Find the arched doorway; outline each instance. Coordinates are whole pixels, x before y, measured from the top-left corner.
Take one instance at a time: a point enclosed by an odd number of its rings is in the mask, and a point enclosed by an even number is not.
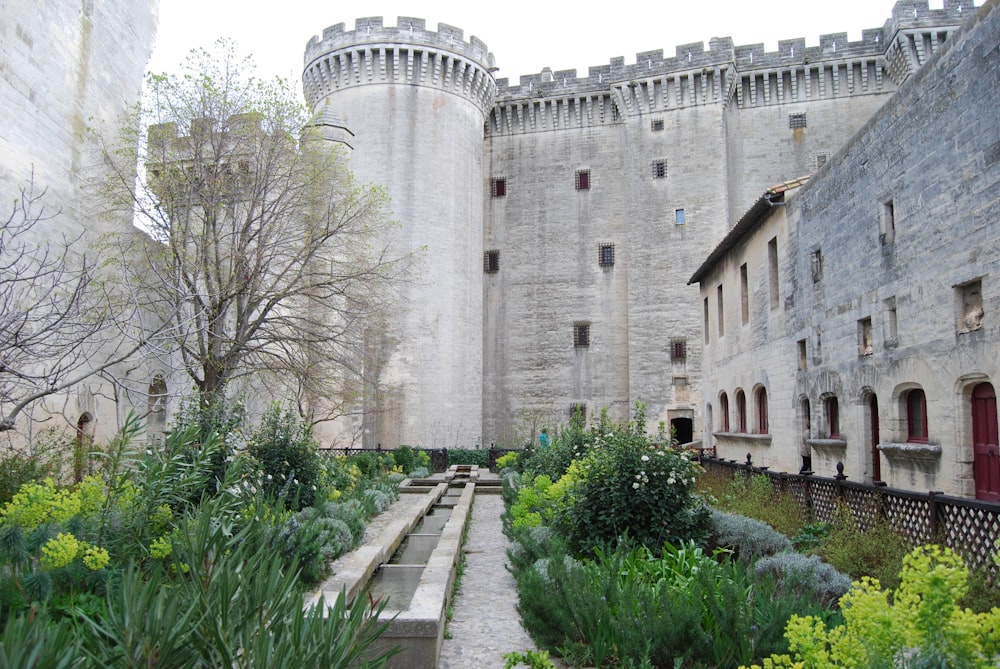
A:
[[[973,446],[973,467],[976,498],[988,501],[1000,501],[1000,447],[998,447],[998,425],[996,395],[993,386],[985,382],[975,386],[972,392],[971,399]]]
[[[84,476],[90,472],[90,453],[96,427],[93,415],[88,412],[84,412],[77,421],[73,457],[73,473],[74,481],[78,483],[82,481]]]

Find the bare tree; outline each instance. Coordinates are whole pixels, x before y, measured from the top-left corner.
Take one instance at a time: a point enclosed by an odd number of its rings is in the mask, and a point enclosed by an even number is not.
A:
[[[220,41],[217,55],[202,50],[192,52],[181,75],[151,75],[140,127],[149,127],[143,143],[126,136],[120,146],[140,146],[140,156],[124,151],[105,152],[119,177],[106,195],[138,212],[138,224],[150,234],[129,238],[122,266],[126,281],[134,285],[174,332],[171,355],[192,379],[206,404],[212,404],[235,380],[265,376],[272,392],[278,382],[287,400],[298,403],[302,413],[315,421],[359,394],[365,348],[363,323],[385,306],[390,287],[403,270],[405,260],[388,258],[385,251],[391,224],[385,215],[385,192],[355,184],[342,151],[311,126],[307,111],[288,82],[264,82],[254,78],[252,61],[236,59],[232,45]],[[145,177],[134,181],[127,176],[137,160],[146,167]]]
[[[83,233],[74,237],[57,235],[59,214],[47,214],[43,205],[45,192],[36,193],[33,178],[29,185],[22,188],[0,230],[0,431],[13,430],[18,417],[44,398],[61,392],[124,361],[143,346],[143,338],[130,338],[116,326],[123,304],[97,279],[97,262],[80,249]]]

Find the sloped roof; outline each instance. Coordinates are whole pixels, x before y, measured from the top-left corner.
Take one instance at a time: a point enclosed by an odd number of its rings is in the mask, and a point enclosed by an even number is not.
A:
[[[786,192],[798,188],[807,182],[812,175],[808,174],[773,186],[767,189],[727,234],[690,278],[687,284],[699,283],[704,276],[733,248],[741,241],[755,231],[761,222],[766,219],[771,209],[784,201]]]

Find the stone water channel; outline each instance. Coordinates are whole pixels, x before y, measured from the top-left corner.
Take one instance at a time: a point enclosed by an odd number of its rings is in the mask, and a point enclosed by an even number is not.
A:
[[[400,488],[401,496],[384,519],[380,516],[362,546],[333,563],[334,574],[306,602],[314,605],[321,597],[332,603],[343,589],[351,605],[366,605],[385,600],[384,620],[392,619],[386,632],[379,641],[376,651],[395,646],[403,649],[388,665],[394,669],[427,669],[490,666],[502,666],[502,652],[530,648],[530,641],[520,627],[514,607],[513,579],[504,567],[506,541],[500,530],[499,478],[473,466],[458,466],[431,478],[405,481]],[[474,495],[481,495],[485,523],[470,530],[470,545],[484,532],[488,541],[498,539],[505,545],[488,550],[467,547],[466,589],[473,564],[488,561],[482,576],[507,578],[501,587],[510,605],[496,609],[496,599],[487,592],[471,592],[461,600],[470,603],[476,619],[470,628],[465,606],[456,605],[454,627],[464,631],[446,642],[444,635],[457,565],[463,551],[462,536],[471,518]],[[520,636],[507,631],[512,622]],[[483,653],[494,656],[484,664]]]

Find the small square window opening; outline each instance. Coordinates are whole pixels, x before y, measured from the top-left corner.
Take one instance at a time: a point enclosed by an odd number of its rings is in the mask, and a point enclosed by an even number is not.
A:
[[[590,190],[590,169],[585,170],[577,170],[575,173],[575,186],[576,190]]]
[[[674,218],[675,225],[686,225],[686,220],[685,211],[682,207],[678,209],[675,209],[675,220]]]
[[[495,273],[499,271],[499,250],[489,250],[484,253],[484,272],[491,273]]]
[[[660,160],[654,160],[652,163],[652,174],[653,178],[665,178],[667,175],[667,162],[664,158]]]
[[[614,244],[611,243],[599,244],[599,266],[604,267],[613,267],[615,260],[615,253]]]
[[[789,129],[799,129],[807,127],[806,113],[797,113],[795,114],[789,114]]]
[[[664,130],[664,119],[653,119],[651,122],[651,130],[655,132],[662,131]]]
[[[671,362],[681,362],[686,360],[686,339],[672,339],[670,343],[671,349]]]
[[[575,323],[573,332],[574,340],[574,346],[578,348],[583,347],[589,347],[590,341],[590,332],[589,330],[590,324],[581,322],[582,323]]]
[[[506,193],[506,177],[495,177],[491,179],[491,197],[505,197]]]

